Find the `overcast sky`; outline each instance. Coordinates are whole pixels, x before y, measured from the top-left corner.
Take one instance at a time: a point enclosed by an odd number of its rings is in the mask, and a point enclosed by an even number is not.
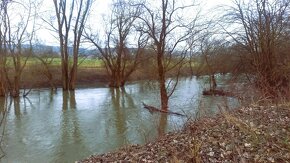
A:
[[[94,4],[92,8],[91,16],[89,24],[95,24],[97,25],[93,26],[101,29],[103,26],[103,15],[107,13],[109,9],[111,2],[111,0],[95,0]],[[58,45],[57,40],[55,37],[56,35],[57,37],[57,33],[46,30],[47,26],[42,22],[38,23],[43,26],[43,27],[37,31],[37,37],[40,42],[41,43],[51,45]],[[203,13],[207,13],[206,15],[210,17],[211,17],[210,14],[213,14],[213,9],[211,9],[216,7],[216,6],[228,4],[232,1],[230,0],[225,0],[221,1],[217,0],[199,0],[201,4],[201,7],[203,11]],[[43,0],[43,3],[41,8],[38,10],[42,12],[40,13],[45,13],[45,15],[52,15],[54,14],[53,1],[51,0]],[[193,1],[191,0],[181,0],[186,2],[189,1]]]

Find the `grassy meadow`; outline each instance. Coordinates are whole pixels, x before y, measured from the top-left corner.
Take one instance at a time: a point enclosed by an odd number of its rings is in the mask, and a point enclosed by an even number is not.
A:
[[[98,68],[103,67],[103,63],[101,59],[95,58],[81,58],[80,56],[78,63],[79,61],[79,67],[84,68]],[[21,63],[24,63],[27,59],[26,66],[32,67],[34,66],[43,64],[39,58],[35,57],[31,57],[27,58],[25,57],[21,57]],[[49,66],[53,66],[57,67],[61,65],[61,58],[57,57],[41,57],[42,60],[46,62]],[[13,58],[11,57],[7,57],[6,63],[7,67],[13,67]],[[71,61],[72,63],[72,60]]]
[[[23,70],[21,77],[21,87],[26,89],[33,88],[45,88],[53,86],[57,87],[61,87],[62,83],[61,72],[61,58],[57,56],[48,56],[34,57],[21,57],[21,64],[23,65],[26,60],[26,65]],[[100,85],[105,86],[108,82],[109,77],[103,62],[100,58],[86,57],[80,57],[79,59],[77,79],[77,86],[83,86]],[[157,79],[157,72],[156,65],[153,61],[148,60],[145,62],[140,64],[137,68],[135,72],[130,76],[129,80]],[[194,74],[199,73],[201,64],[197,62],[191,62],[185,61],[181,70],[181,75],[186,76]],[[6,57],[6,67],[9,73],[8,73],[12,80],[14,72],[13,59],[12,57]],[[178,66],[177,67],[168,71],[167,74],[168,77],[175,76]],[[176,64],[173,60],[168,66],[171,67]],[[202,68],[203,70],[207,71],[206,68]]]

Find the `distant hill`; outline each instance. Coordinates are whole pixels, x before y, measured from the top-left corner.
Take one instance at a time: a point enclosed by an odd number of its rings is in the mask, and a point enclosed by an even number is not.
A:
[[[37,45],[33,45],[33,50],[35,54],[39,54],[39,55],[51,53],[49,54],[56,54],[60,55],[60,48],[59,46],[55,46],[40,44],[35,44]],[[80,48],[79,51],[80,55],[94,56],[98,56],[99,52],[96,50],[92,49]],[[69,47],[69,52],[71,56],[72,54],[73,48],[71,47]],[[24,48],[28,48],[31,46],[27,45],[23,45]]]

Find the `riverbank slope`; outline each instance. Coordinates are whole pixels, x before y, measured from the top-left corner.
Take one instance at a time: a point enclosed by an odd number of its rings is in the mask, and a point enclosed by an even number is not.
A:
[[[30,67],[24,70],[22,75],[20,84],[22,89],[45,88],[58,87],[62,87],[61,67],[56,67],[50,68],[49,73],[42,70],[41,66],[36,66],[34,67]],[[80,67],[77,72],[77,77],[76,84],[78,88],[81,87],[93,86],[104,87],[108,85],[110,77],[104,67]],[[135,70],[129,78],[128,81],[148,80],[152,80],[157,79],[157,72],[151,72],[151,70],[143,69]],[[180,76],[191,76],[193,75],[186,66],[185,68],[181,69]],[[167,73],[167,77],[176,76],[174,72]]]
[[[254,106],[244,107],[228,112],[221,113],[214,117],[206,117],[196,121],[192,121],[186,124],[182,130],[174,133],[169,133],[159,138],[155,141],[142,145],[133,145],[122,148],[117,151],[98,155],[93,155],[86,159],[79,161],[83,163],[94,162],[128,161],[135,162],[186,162],[290,162],[290,107],[285,105],[281,106]]]

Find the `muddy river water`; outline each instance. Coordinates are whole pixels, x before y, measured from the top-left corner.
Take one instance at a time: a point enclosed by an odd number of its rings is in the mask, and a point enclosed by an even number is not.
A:
[[[1,123],[1,136],[2,140],[1,144],[2,150],[1,154],[6,153],[0,162],[60,162],[62,163],[80,160],[92,154],[101,153],[115,150],[127,144],[142,144],[155,138],[162,133],[180,129],[190,116],[195,118],[198,108],[208,108],[203,114],[211,114],[217,111],[217,105],[223,105],[227,104],[233,107],[237,103],[234,98],[216,97],[203,97],[201,93],[205,85],[203,79],[189,78],[182,78],[179,83],[175,92],[170,99],[170,109],[176,112],[187,114],[187,118],[173,115],[165,115],[158,113],[152,114],[142,107],[142,102],[150,105],[159,106],[158,84],[146,81],[133,82],[127,85],[124,90],[116,90],[108,88],[82,88],[78,89],[74,92],[69,92],[63,93],[61,89],[55,91],[51,91],[47,89],[38,90],[34,90],[25,98],[20,98],[12,100],[0,99],[1,116],[6,115],[6,119]],[[8,112],[4,114],[3,110],[6,105]]]

